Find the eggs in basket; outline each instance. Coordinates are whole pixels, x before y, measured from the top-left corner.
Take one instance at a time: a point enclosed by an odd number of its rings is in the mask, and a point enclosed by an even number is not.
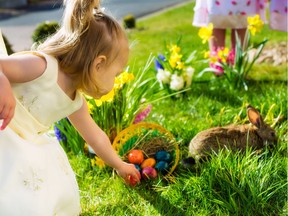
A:
[[[178,143],[172,134],[161,126],[153,123],[142,122],[131,126],[125,129],[118,134],[113,143],[113,147],[122,158],[123,160],[133,164],[139,170],[141,182],[143,181],[147,181],[159,178],[170,176],[176,167],[179,161],[179,154]],[[133,185],[133,179],[130,179],[131,184]]]

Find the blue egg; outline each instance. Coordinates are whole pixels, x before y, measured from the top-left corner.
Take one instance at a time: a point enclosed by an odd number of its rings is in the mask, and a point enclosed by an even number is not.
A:
[[[165,161],[160,161],[156,163],[155,168],[157,171],[163,173],[161,174],[167,173],[169,168],[169,164]]]
[[[134,165],[139,172],[141,172],[141,169],[140,165],[136,164],[134,164]]]
[[[170,163],[172,159],[170,153],[168,153],[168,152],[164,150],[161,150],[157,152],[156,151],[155,158],[157,161],[165,161],[169,163],[169,161]]]

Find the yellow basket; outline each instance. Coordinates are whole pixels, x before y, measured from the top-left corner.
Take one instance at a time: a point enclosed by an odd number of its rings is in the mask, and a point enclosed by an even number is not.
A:
[[[112,145],[116,152],[121,156],[123,160],[127,161],[127,155],[130,150],[135,149],[141,149],[146,157],[152,157],[155,152],[161,150],[165,150],[171,153],[173,159],[169,171],[165,176],[170,176],[175,169],[179,162],[179,150],[178,143],[172,134],[167,130],[161,126],[154,123],[140,122],[140,123],[132,125],[127,128],[123,130],[118,134],[114,140]],[[150,140],[148,140],[151,133],[152,135]],[[131,141],[133,138],[135,142]],[[162,141],[166,143],[164,145]]]

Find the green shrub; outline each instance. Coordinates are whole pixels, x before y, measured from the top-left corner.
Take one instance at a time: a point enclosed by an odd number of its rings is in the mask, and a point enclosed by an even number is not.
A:
[[[49,36],[55,33],[59,27],[58,21],[57,23],[56,21],[50,22],[46,21],[38,25],[34,31],[32,36],[33,42],[38,43],[42,42],[44,40]]]
[[[134,15],[130,14],[126,15],[123,19],[123,24],[125,28],[131,29],[136,27],[136,20]]]

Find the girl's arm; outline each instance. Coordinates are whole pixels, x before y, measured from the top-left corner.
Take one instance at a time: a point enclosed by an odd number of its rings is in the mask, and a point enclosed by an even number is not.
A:
[[[36,78],[40,76],[44,71],[46,67],[46,61],[39,57],[28,54],[23,55],[19,55],[3,57],[0,58],[0,120],[3,120],[2,125],[0,123],[0,130],[4,130],[14,116],[14,112],[16,103],[11,87],[11,83],[16,83],[27,82]]]
[[[139,172],[133,164],[129,164],[121,160],[119,156],[112,147],[111,143],[107,135],[99,127],[94,121],[90,115],[88,109],[87,104],[85,99],[83,97],[83,104],[81,108],[77,111],[69,116],[69,120],[78,131],[83,138],[92,148],[96,154],[98,156],[103,159],[106,164],[116,169],[119,175],[128,183],[128,175],[132,176],[138,183],[140,181],[139,176]]]

